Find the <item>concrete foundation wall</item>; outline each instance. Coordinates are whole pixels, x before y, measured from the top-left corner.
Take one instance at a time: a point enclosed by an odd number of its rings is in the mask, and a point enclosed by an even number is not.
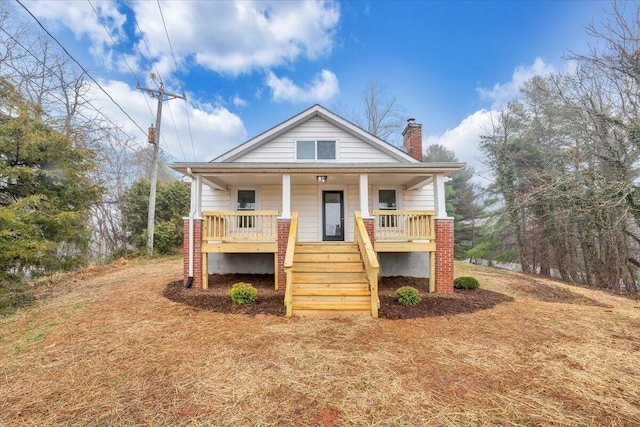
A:
[[[218,253],[208,253],[208,262],[209,274],[231,274],[235,273],[244,274],[274,274],[274,253],[254,254]]]
[[[429,277],[430,265],[428,252],[415,252],[413,253],[378,253],[378,258],[380,266],[380,276],[384,277],[389,276],[405,276],[410,277],[425,278]]]

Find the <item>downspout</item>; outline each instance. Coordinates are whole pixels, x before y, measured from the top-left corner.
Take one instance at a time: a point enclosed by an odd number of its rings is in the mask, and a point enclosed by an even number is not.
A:
[[[192,285],[194,279],[193,274],[194,252],[193,246],[194,244],[194,219],[196,208],[195,198],[197,195],[193,194],[197,191],[197,187],[195,184],[195,179],[192,173],[192,169],[188,166],[187,171],[188,176],[192,179],[191,184],[191,202],[190,200],[191,208],[189,214],[189,237],[188,270],[188,278],[185,287],[189,289]]]

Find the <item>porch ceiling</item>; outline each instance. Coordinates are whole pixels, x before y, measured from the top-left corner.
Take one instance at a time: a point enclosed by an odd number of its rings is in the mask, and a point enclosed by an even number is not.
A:
[[[282,174],[264,173],[256,173],[254,174],[201,174],[205,180],[205,185],[207,180],[217,184],[219,186],[238,186],[245,185],[249,186],[262,185],[278,185],[282,184]],[[291,185],[317,185],[321,186],[344,185],[355,185],[359,184],[359,174],[333,174],[321,172],[323,173],[305,174],[291,174]],[[432,176],[415,175],[379,174],[377,175],[369,174],[369,185],[390,185],[395,186],[408,185],[415,180],[421,178],[427,179]],[[321,184],[317,183],[317,175],[327,176],[327,181]]]
[[[409,188],[426,185],[434,174],[442,174],[446,176],[463,167],[465,163],[414,163],[410,164],[394,163],[366,164],[308,163],[284,163],[280,164],[268,163],[176,163],[168,165],[173,169],[186,175],[199,174],[205,179],[205,184],[219,188],[242,185],[278,185],[282,183],[282,174],[290,174],[292,185],[318,185],[323,186],[353,184],[359,184],[359,174],[368,174],[369,185],[402,185]],[[327,182],[319,185],[316,179],[318,175],[327,176]]]

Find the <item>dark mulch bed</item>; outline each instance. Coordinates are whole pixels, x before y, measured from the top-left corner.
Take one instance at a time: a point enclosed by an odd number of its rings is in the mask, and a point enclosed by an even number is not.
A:
[[[283,302],[283,293],[274,289],[274,275],[225,274],[227,275],[209,275],[209,289],[186,289],[181,281],[170,283],[164,291],[164,296],[171,300],[201,309],[224,313],[236,313],[254,316],[259,314],[285,316],[285,308]],[[513,301],[511,297],[484,289],[465,291],[456,290],[453,294],[428,294],[428,279],[395,276],[381,278],[379,284],[379,293],[381,305],[378,316],[389,319],[404,319],[454,315],[492,308],[499,303]],[[239,306],[233,305],[227,291],[237,282],[249,282],[258,289],[258,298],[255,303]],[[400,305],[392,295],[400,286],[412,286],[420,291],[422,300],[418,305],[411,307]]]
[[[253,316],[260,314],[267,314],[279,316],[284,316],[286,312],[283,300],[283,293],[274,290],[274,274],[225,274],[223,275],[209,275],[209,286],[207,290],[194,288],[186,289],[182,281],[170,283],[163,293],[168,299],[201,309],[224,313],[235,313]],[[240,305],[233,304],[228,293],[232,285],[238,282],[244,282],[251,283],[258,291],[258,297],[255,303]]]
[[[499,293],[483,289],[471,290],[457,290],[452,294],[428,293],[428,279],[397,276],[380,278],[379,285],[380,310],[378,315],[382,318],[395,319],[404,319],[455,315],[465,313],[470,313],[491,308],[500,303],[513,301],[513,298]],[[411,286],[419,290],[422,299],[420,303],[413,307],[409,307],[399,304],[394,296],[395,291],[402,286]]]

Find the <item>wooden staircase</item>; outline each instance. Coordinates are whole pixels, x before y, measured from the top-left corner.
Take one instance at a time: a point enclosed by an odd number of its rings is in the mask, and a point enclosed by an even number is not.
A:
[[[371,293],[364,266],[358,247],[355,243],[296,243],[292,271],[292,315],[297,316],[322,317],[340,317],[356,315],[371,315]]]

